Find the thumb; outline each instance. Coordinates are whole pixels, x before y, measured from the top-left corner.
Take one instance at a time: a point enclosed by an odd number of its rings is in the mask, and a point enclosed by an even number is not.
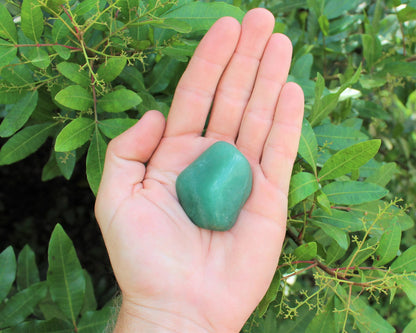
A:
[[[144,163],[148,161],[158,146],[163,134],[165,126],[165,120],[163,115],[157,111],[148,111],[143,116],[136,124],[114,139],[109,144],[106,153],[104,168],[95,206],[95,213],[101,228],[105,227],[111,220],[117,208],[124,199],[131,194],[134,186],[142,182],[145,172],[145,167]]]

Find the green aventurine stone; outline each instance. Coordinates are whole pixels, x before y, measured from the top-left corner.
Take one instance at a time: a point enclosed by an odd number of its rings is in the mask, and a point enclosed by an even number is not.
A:
[[[252,172],[249,164],[246,158],[240,153],[236,147],[228,143],[220,141],[215,143],[204,152],[179,175],[176,182],[176,190],[180,204],[188,216],[195,225],[205,229],[221,231],[229,230],[235,223],[242,208],[250,194],[252,186]]]

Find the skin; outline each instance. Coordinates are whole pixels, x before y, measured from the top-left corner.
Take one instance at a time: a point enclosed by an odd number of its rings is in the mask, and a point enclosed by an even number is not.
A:
[[[238,332],[265,294],[275,272],[285,234],[287,211],[287,196],[292,167],[296,156],[303,115],[303,92],[295,83],[286,83],[291,60],[292,47],[288,38],[280,34],[273,34],[274,18],[268,10],[256,8],[246,14],[241,25],[234,18],[224,17],[216,22],[202,40],[178,84],[167,121],[158,111],[148,111],[137,124],[110,142],[106,156],[104,171],[96,202],[95,212],[123,298],[115,332]],[[188,218],[179,204],[175,190],[175,181],[178,175],[204,151],[219,139],[235,145],[247,157],[253,172],[253,190],[234,227],[226,232],[211,231],[198,228]],[[212,104],[211,114],[205,136],[201,135]]]

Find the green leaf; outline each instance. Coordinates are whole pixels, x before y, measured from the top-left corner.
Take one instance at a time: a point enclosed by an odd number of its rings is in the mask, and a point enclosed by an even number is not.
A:
[[[68,152],[76,149],[80,147],[88,141],[91,137],[92,131],[93,133],[95,123],[93,119],[80,117],[73,120],[63,128],[61,132],[57,136],[55,144],[55,151],[60,152]]]
[[[364,243],[360,249],[357,246],[354,250],[346,260],[342,263],[340,267],[344,267],[357,266],[364,262],[366,260],[376,251],[376,248],[378,241],[375,237],[367,240]]]
[[[17,285],[17,290],[23,290],[27,288],[40,281],[39,272],[35,259],[35,255],[32,249],[26,244],[21,251],[18,256],[17,265],[17,279],[16,277]]]
[[[314,173],[316,173],[316,168],[318,148],[317,141],[314,131],[308,121],[305,118],[302,125],[302,130],[300,139],[298,152],[313,169]]]
[[[416,245],[413,245],[404,252],[393,262],[391,266],[391,270],[395,273],[411,272],[416,271]]]
[[[48,254],[48,258],[49,266],[47,274],[47,282],[49,286],[49,290],[53,300],[67,317],[74,323],[75,323],[84,301],[85,285],[85,281],[84,274],[74,248],[72,242],[63,229],[58,223],[52,234],[49,245]]]
[[[388,333],[392,333],[396,332],[394,328],[375,310],[370,306],[365,303],[362,299],[358,297],[353,297],[351,304],[351,312],[353,315],[355,320],[355,324],[357,325],[361,332],[365,333],[369,332]]]
[[[75,165],[76,161],[76,151],[75,150],[71,151],[59,152],[55,151],[55,155],[56,163],[63,176],[68,180],[70,179],[74,170]]]
[[[164,91],[168,87],[170,82],[172,81],[175,76],[176,70],[178,66],[179,62],[175,59],[168,57],[163,57],[153,68],[151,72],[146,76],[145,81],[147,87],[149,92],[153,94],[158,93]]]
[[[86,162],[87,178],[90,187],[95,195],[97,194],[103,171],[105,156],[107,145],[103,138],[98,129],[94,133],[91,143],[88,150]]]
[[[50,156],[47,162],[44,166],[42,170],[41,180],[43,181],[47,181],[62,175],[60,170],[57,164],[55,156],[55,151],[52,151]]]
[[[38,94],[37,90],[32,92],[25,95],[16,103],[9,109],[6,116],[0,125],[0,137],[8,137],[12,135],[17,131],[22,128],[29,118],[35,109],[37,105],[38,99]]]
[[[164,18],[166,19],[153,20],[149,22],[148,23],[154,26],[165,29],[171,29],[178,32],[183,33],[188,33],[192,31],[192,29],[191,25],[184,21],[179,19],[171,18]]]
[[[11,83],[11,86],[29,86],[34,83],[32,70],[25,64],[21,62],[17,61],[13,61],[11,66],[4,67],[1,71],[1,76],[6,82]],[[26,90],[25,93],[29,93]],[[34,93],[33,89],[31,92]]]
[[[294,64],[291,70],[291,75],[298,79],[309,79],[311,74],[311,70],[313,62],[313,58],[312,54],[308,53],[307,53],[298,58]]]
[[[416,8],[410,7],[412,6],[407,5],[406,7],[401,10],[397,13],[397,16],[400,22],[413,21],[416,19]]]
[[[401,235],[401,228],[399,223],[397,217],[392,220],[391,225],[385,230],[381,237],[379,245],[377,249],[376,254],[377,259],[373,265],[377,267],[384,265],[388,263],[395,258],[400,249]]]
[[[333,182],[323,187],[322,191],[326,194],[330,202],[335,204],[348,205],[354,205],[377,200],[383,197],[388,194],[388,190],[382,187],[372,183],[363,182],[355,181],[336,181],[338,182]]]
[[[320,190],[319,190],[316,196],[316,201],[319,207],[321,208],[330,215],[332,215],[331,204],[325,193]]]
[[[376,184],[383,187],[387,185],[397,171],[396,163],[395,162],[391,162],[382,165],[373,173],[368,177],[367,177],[365,181],[368,182]]]
[[[92,96],[89,91],[88,91],[79,85],[73,85],[65,88],[57,93],[55,97],[56,101],[62,105],[73,110],[86,111],[93,106],[93,100]]]
[[[18,161],[23,159],[28,156],[34,152],[45,142],[48,137],[52,132],[53,128],[58,123],[45,123],[41,124],[26,127],[11,137],[2,147],[0,151],[0,165],[4,165],[11,164]]]
[[[366,61],[366,66],[370,71],[376,61],[378,60],[381,55],[381,45],[379,39],[374,35],[367,34],[363,34],[361,35],[362,39],[363,49],[364,58]]]
[[[115,118],[113,119],[107,119],[100,121],[98,125],[102,133],[109,138],[112,139],[116,137],[125,131],[129,128],[137,123],[137,119],[125,118]]]
[[[44,29],[43,14],[40,5],[37,0],[23,0],[21,7],[21,28],[23,32],[27,37],[36,42],[39,41]]]
[[[91,277],[85,269],[82,271],[84,272],[84,276],[86,283],[85,295],[84,302],[83,306],[81,310],[81,315],[89,311],[95,311],[97,308],[97,302],[94,293],[94,286]]]
[[[318,175],[319,181],[330,179],[333,179],[346,174],[368,162],[378,151],[382,142],[378,139],[358,143],[342,150],[331,156],[323,166]]]
[[[301,245],[295,249],[294,254],[296,256],[297,260],[301,261],[314,259],[317,255],[317,243],[315,242],[310,242]]]
[[[67,14],[63,13],[60,17],[54,21],[52,29],[52,37],[54,42],[57,43],[67,38],[67,37],[70,33],[68,26],[72,26],[71,25],[70,19]]]
[[[142,73],[136,68],[134,67],[128,66],[123,69],[123,70],[119,75],[119,79],[121,79],[128,85],[129,85],[131,89],[137,92],[146,91],[146,90]]]
[[[271,283],[265,295],[259,304],[257,308],[259,317],[263,317],[268,309],[270,304],[276,299],[277,293],[279,289],[281,281],[281,274],[279,270],[276,270],[276,271],[273,278]]]
[[[341,247],[338,243],[339,242],[331,242],[330,246],[329,247],[326,252],[327,252],[327,254],[326,261],[328,265],[331,265],[332,264],[343,257],[346,253],[347,249]]]
[[[412,320],[407,324],[402,333],[412,333],[416,332],[416,318]]]
[[[109,93],[105,95],[98,101],[98,105],[105,111],[114,113],[126,111],[140,104],[142,100],[134,91],[126,89],[120,89]]]
[[[362,221],[354,215],[348,212],[335,209],[332,209],[332,213],[328,213],[322,209],[316,209],[312,214],[312,218],[317,221],[321,222],[327,225],[330,225],[348,232],[353,232],[363,230],[364,227]]]
[[[120,74],[126,66],[127,60],[125,57],[112,57],[114,58],[109,58],[107,61],[100,65],[97,72],[99,80],[103,80],[108,83],[116,79]]]
[[[11,245],[4,250],[0,254],[0,268],[1,266],[0,275],[0,302],[7,296],[15,279],[16,275],[16,259],[14,251]]]
[[[349,245],[349,241],[348,234],[344,231],[339,228],[333,226],[328,224],[326,224],[316,220],[312,220],[312,223],[317,226],[320,227],[325,234],[335,240],[342,249],[344,250],[348,249]]]
[[[45,49],[40,47],[31,47],[28,53],[28,58],[31,62],[31,64],[39,68],[44,69],[45,69],[50,65],[51,61],[49,57],[49,55]]]
[[[50,320],[37,320],[27,321],[9,329],[2,331],[2,333],[30,333],[34,332],[39,333],[74,333],[74,328],[71,324],[66,321],[61,320],[56,318],[54,318]]]
[[[5,327],[12,326],[16,325],[21,322],[34,311],[35,306],[44,298],[46,297],[47,291],[47,284],[44,282],[39,282],[23,290],[12,296],[1,310],[0,313],[0,327]]]
[[[329,148],[333,150],[340,150],[348,147],[354,144],[367,140],[368,138],[365,134],[351,127],[347,127],[339,125],[329,124],[326,124],[315,127],[314,129],[319,146],[324,146]]]
[[[60,62],[56,67],[59,72],[67,78],[73,82],[87,89],[90,85],[91,81],[89,77],[87,72],[78,64],[69,62]]]
[[[331,297],[329,301],[324,305],[324,309],[316,315],[306,329],[306,333],[337,332],[336,325],[335,327],[334,304],[333,297]]]
[[[328,36],[329,32],[329,22],[328,18],[324,15],[322,15],[318,18],[318,22],[321,30],[324,36]]]
[[[314,193],[319,189],[319,185],[314,175],[309,173],[303,172],[299,172],[301,173],[296,174],[292,177],[290,182],[289,199],[289,208],[290,208]]]
[[[91,311],[84,314],[81,319],[77,326],[79,333],[93,333],[104,332],[111,317],[112,311],[110,307],[105,307],[98,311]]]
[[[5,66],[9,64],[15,59],[17,52],[17,48],[11,43],[7,41],[0,39],[0,69]]]
[[[399,281],[398,282],[399,287],[403,290],[409,299],[413,304],[414,305],[416,305],[416,282],[413,277],[401,277]]]
[[[16,44],[17,44],[17,32],[15,24],[14,25],[13,19],[6,7],[5,5],[1,6],[0,7],[0,37],[4,39],[6,39]]]

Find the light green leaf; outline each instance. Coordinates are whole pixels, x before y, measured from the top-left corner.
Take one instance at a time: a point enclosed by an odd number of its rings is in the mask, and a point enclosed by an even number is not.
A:
[[[3,6],[0,6],[0,37],[4,39],[6,39],[16,44],[17,44],[17,32],[16,27],[13,21],[13,19],[5,5],[1,5]]]
[[[319,146],[325,146],[333,150],[340,150],[348,147],[354,144],[367,140],[368,138],[365,134],[351,127],[347,127],[339,125],[329,124],[325,124],[315,127],[314,129]]]
[[[55,97],[56,101],[62,105],[71,109],[76,110],[82,111],[86,111],[93,106],[93,99],[91,93],[79,85],[73,85],[65,88],[57,93]]]
[[[348,232],[360,231],[364,228],[362,221],[352,214],[348,212],[335,209],[333,209],[331,214],[327,213],[324,209],[316,209],[312,214],[312,218],[327,225],[330,225]]]
[[[98,311],[91,311],[84,314],[81,319],[77,326],[79,333],[95,333],[104,332],[111,317],[112,311],[110,307],[105,307]]]
[[[326,194],[329,201],[335,204],[348,205],[354,205],[377,200],[383,197],[388,194],[388,190],[376,184],[364,182],[354,181],[336,181],[338,182],[333,182],[323,187],[322,191]]]
[[[29,66],[23,63],[16,60],[12,62],[12,66],[4,67],[1,71],[1,76],[6,82],[11,83],[11,86],[29,86],[34,82],[33,77],[33,73]],[[29,93],[26,90],[25,93]],[[34,92],[33,90],[30,92]]]
[[[29,118],[35,109],[38,101],[38,94],[37,90],[36,90],[25,95],[16,103],[9,109],[6,116],[0,125],[0,137],[7,137],[13,135],[17,131],[22,128]]]
[[[12,326],[16,325],[21,322],[34,311],[35,306],[47,295],[47,286],[45,282],[39,282],[23,290],[12,296],[1,310],[0,313],[0,327],[5,327]]]
[[[332,215],[331,204],[328,198],[324,192],[321,191],[323,190],[319,190],[316,196],[316,201],[319,207],[321,208],[330,215]]]
[[[74,170],[75,165],[76,161],[76,151],[75,150],[71,151],[59,152],[55,151],[55,155],[56,163],[63,176],[68,180],[70,179]]]
[[[31,64],[39,68],[44,69],[45,69],[50,65],[51,61],[49,57],[49,55],[45,49],[40,47],[31,47],[28,53],[28,58],[31,62]]]
[[[70,33],[68,26],[71,26],[70,18],[64,12],[60,17],[60,19],[56,19],[53,24],[52,31],[52,37],[54,42],[57,43],[66,38]],[[65,21],[67,25],[64,23]]]
[[[309,79],[311,74],[311,70],[313,62],[313,57],[311,53],[307,53],[298,58],[294,64],[291,70],[291,75],[298,79]]]
[[[381,140],[368,140],[370,141],[361,142],[342,150],[331,156],[323,166],[318,175],[319,181],[330,179],[333,179],[346,174],[368,162],[378,151],[381,144]]]
[[[270,304],[271,303],[276,299],[277,293],[279,289],[281,281],[281,274],[279,270],[276,270],[276,271],[273,278],[271,283],[265,295],[259,304],[257,308],[258,314],[259,317],[263,317],[265,314]]]
[[[368,182],[376,184],[383,187],[387,185],[392,178],[393,176],[397,171],[396,163],[395,162],[391,162],[382,165],[373,173],[368,177],[367,177],[365,181]]]
[[[18,256],[17,265],[17,279],[16,277],[17,285],[17,290],[23,290],[40,281],[39,272],[35,259],[35,255],[32,249],[26,244],[21,251]]]
[[[126,65],[127,61],[128,60],[124,57],[115,57],[107,59],[107,61],[100,65],[97,72],[99,81],[100,80],[104,80],[106,82],[110,82],[117,78],[123,70]]]
[[[405,7],[397,13],[397,16],[400,22],[412,21],[416,20],[416,8],[414,8],[409,5],[408,5]]]
[[[416,282],[414,278],[415,277],[401,277],[399,281],[398,282],[399,287],[404,291],[409,299],[413,304],[414,305],[416,305]]]
[[[47,282],[49,286],[49,290],[53,300],[67,317],[69,319],[75,323],[84,301],[85,285],[85,281],[84,274],[72,243],[60,224],[57,224],[52,234],[49,245],[48,254],[48,258],[49,266],[47,274]]]
[[[416,245],[413,245],[404,252],[393,262],[391,266],[391,270],[395,273],[411,272],[416,271]]]
[[[98,125],[102,133],[109,138],[112,139],[116,137],[125,131],[132,126],[137,123],[137,119],[125,118],[115,118],[113,119],[107,119],[100,121]]]
[[[80,117],[73,120],[63,128],[61,132],[57,136],[55,144],[55,151],[60,152],[68,152],[76,149],[80,147],[88,141],[91,137],[92,131],[93,133],[95,123],[93,119]]]
[[[60,62],[56,67],[60,73],[73,82],[87,89],[90,85],[91,81],[89,77],[87,72],[78,64],[69,62]]]
[[[102,175],[104,165],[105,155],[107,147],[106,143],[102,137],[98,129],[95,130],[90,146],[88,150],[86,162],[87,178],[90,187],[95,195],[97,194]]]
[[[310,242],[301,245],[295,249],[294,254],[295,255],[297,260],[301,261],[314,259],[317,255],[317,243],[315,242]]]
[[[178,32],[183,33],[188,33],[192,31],[192,29],[191,25],[186,22],[185,21],[173,18],[167,18],[165,19],[154,20],[147,22],[147,23],[152,25],[158,27],[165,29],[171,29]],[[141,23],[140,21],[139,24]]]
[[[0,39],[0,69],[5,66],[11,63],[15,58],[17,54],[17,48],[11,43],[7,41]]]
[[[289,209],[301,201],[305,199],[310,195],[314,193],[319,189],[319,185],[314,175],[309,173],[303,172],[299,172],[301,173],[296,174],[292,177],[290,182],[289,199]]]
[[[4,165],[11,164],[18,161],[23,159],[28,156],[34,152],[45,142],[47,138],[52,132],[54,127],[58,123],[45,123],[41,124],[26,127],[11,137],[2,147],[0,151],[0,165]]]
[[[356,324],[362,333],[372,332],[385,333],[394,333],[395,329],[375,310],[370,306],[365,303],[360,297],[353,297],[351,304],[351,313],[353,314]]]
[[[384,265],[394,259],[397,255],[400,248],[401,236],[401,227],[396,216],[392,221],[390,226],[385,230],[381,237],[379,245],[377,249],[376,254],[377,259],[374,263],[374,266],[377,267]]]
[[[324,36],[328,36],[329,32],[329,22],[328,18],[324,15],[322,15],[318,18],[318,22],[321,30]]]
[[[317,154],[318,150],[317,139],[316,139],[314,131],[308,121],[305,118],[302,125],[302,130],[300,139],[298,152],[313,169],[314,173],[316,173]]]
[[[326,224],[316,220],[312,220],[312,223],[317,226],[320,227],[323,232],[328,236],[335,240],[342,249],[344,250],[348,249],[349,245],[349,240],[347,232],[344,231],[339,228],[333,226],[329,224]]]
[[[44,29],[43,14],[40,5],[37,0],[23,0],[21,7],[21,28],[23,32],[27,37],[36,42],[40,42],[39,41]]]
[[[412,320],[407,324],[402,333],[412,333],[416,332],[416,318]]]
[[[114,113],[121,112],[128,110],[140,104],[142,100],[138,94],[130,90],[126,89],[120,89],[109,93],[105,95],[98,101],[98,105],[105,111]]]
[[[14,281],[16,276],[16,259],[14,251],[11,245],[4,250],[0,254],[0,268],[1,266],[0,275],[0,302],[7,296]]]

